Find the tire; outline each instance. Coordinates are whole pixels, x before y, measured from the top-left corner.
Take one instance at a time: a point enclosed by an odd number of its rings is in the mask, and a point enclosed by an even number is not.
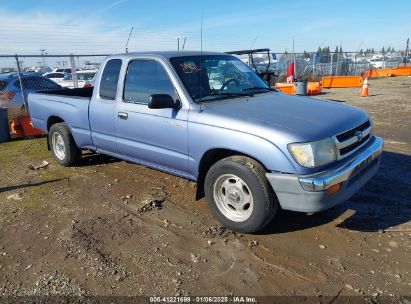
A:
[[[242,156],[233,156],[221,160],[215,163],[209,170],[206,175],[204,187],[206,199],[210,210],[217,220],[223,225],[236,232],[249,233],[257,232],[267,225],[274,217],[278,209],[278,201],[265,175],[266,171],[260,163],[248,157]]]
[[[68,167],[77,164],[80,159],[81,155],[81,150],[78,148],[68,127],[65,123],[58,123],[51,126],[48,136],[51,151],[53,155],[56,160],[60,165]]]

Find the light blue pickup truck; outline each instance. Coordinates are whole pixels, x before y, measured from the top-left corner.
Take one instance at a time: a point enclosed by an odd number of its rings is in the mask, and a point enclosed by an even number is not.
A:
[[[94,88],[68,89],[31,93],[28,98],[29,108],[33,125],[48,133],[49,147],[58,163],[64,166],[75,165],[81,156],[81,151],[87,149],[163,171],[197,182],[197,198],[205,197],[214,216],[225,226],[235,231],[251,233],[260,230],[272,220],[279,208],[303,212],[316,212],[329,208],[347,200],[375,175],[379,167],[384,140],[373,135],[372,122],[366,112],[354,107],[328,101],[322,101],[304,97],[285,95],[272,89],[238,58],[223,53],[201,52],[147,52],[112,55],[105,59],[97,75]]]

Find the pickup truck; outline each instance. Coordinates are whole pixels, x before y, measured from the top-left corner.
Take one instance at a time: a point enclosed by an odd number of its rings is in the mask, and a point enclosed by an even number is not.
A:
[[[379,167],[384,141],[373,134],[373,126],[370,117],[361,109],[335,102],[282,94],[272,89],[245,64],[236,57],[222,53],[185,51],[181,52],[149,52],[112,55],[105,59],[97,73],[94,88],[66,89],[30,93],[28,100],[32,124],[48,134],[48,145],[57,162],[64,166],[74,166],[80,159],[82,150],[90,150],[162,171],[197,182],[197,199],[205,197],[210,210],[220,223],[235,231],[250,233],[258,231],[271,222],[279,208],[307,213],[325,210],[347,200],[375,175]],[[209,78],[211,72],[222,76],[219,84]]]

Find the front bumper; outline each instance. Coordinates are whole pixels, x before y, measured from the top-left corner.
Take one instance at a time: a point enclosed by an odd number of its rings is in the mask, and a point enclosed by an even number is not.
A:
[[[373,177],[376,173],[380,165],[380,160],[383,148],[383,140],[378,137],[373,137],[367,146],[353,158],[342,166],[330,170],[309,175],[301,175],[274,173],[267,173],[266,175],[271,185],[277,196],[281,207],[286,210],[305,212],[318,212],[332,207],[347,200]],[[340,184],[340,190],[332,194],[327,191],[330,187]]]

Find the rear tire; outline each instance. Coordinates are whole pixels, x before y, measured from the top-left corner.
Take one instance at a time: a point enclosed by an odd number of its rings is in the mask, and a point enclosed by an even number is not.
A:
[[[265,175],[266,171],[260,163],[248,157],[242,156],[232,156],[219,161],[212,166],[207,173],[205,180],[205,195],[210,210],[219,222],[223,225],[236,232],[249,233],[257,232],[267,225],[274,217],[278,209],[278,202],[274,193]]]
[[[70,130],[65,123],[58,123],[51,126],[48,136],[51,151],[53,155],[56,160],[60,165],[68,167],[77,164],[80,159],[81,155],[81,150],[77,146],[74,140]]]

